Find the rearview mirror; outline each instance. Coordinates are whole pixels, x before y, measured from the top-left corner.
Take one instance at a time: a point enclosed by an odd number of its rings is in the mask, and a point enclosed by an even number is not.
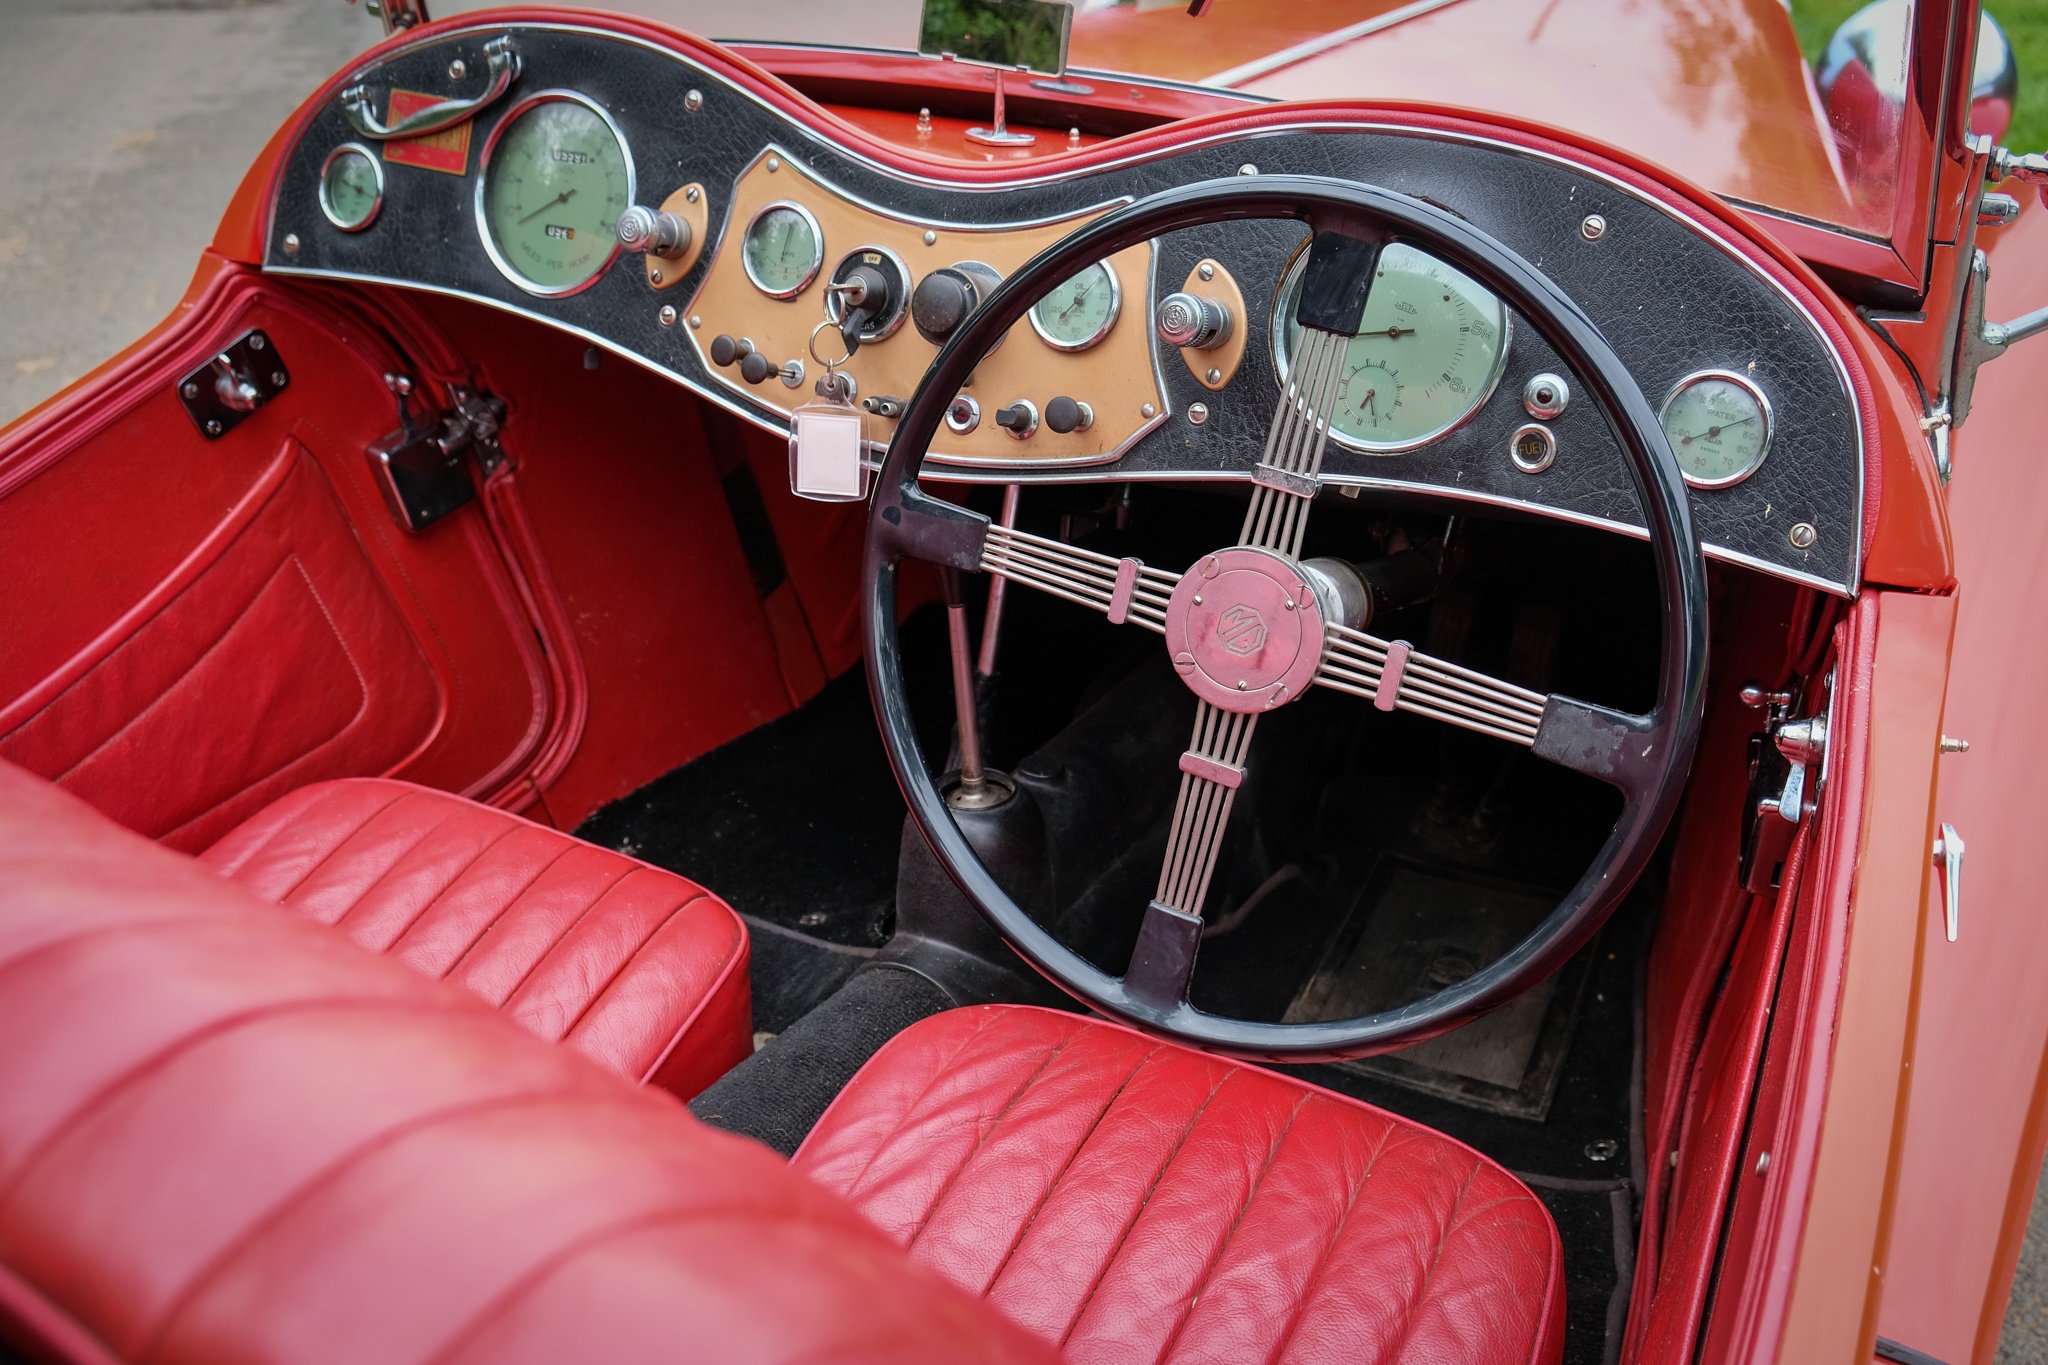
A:
[[[1065,74],[1073,8],[1062,0],[924,0],[918,44],[919,53],[1008,69],[1024,68],[1053,78]]]

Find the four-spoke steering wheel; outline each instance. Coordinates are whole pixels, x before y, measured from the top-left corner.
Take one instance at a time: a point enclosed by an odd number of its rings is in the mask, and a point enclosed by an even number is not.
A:
[[[1233,1056],[1301,1062],[1381,1052],[1441,1034],[1518,995],[1560,966],[1597,931],[1647,865],[1680,800],[1700,727],[1707,634],[1705,573],[1681,475],[1652,407],[1594,323],[1549,279],[1504,245],[1448,212],[1391,191],[1316,177],[1268,176],[1213,181],[1163,192],[1105,215],[1042,252],[1005,281],[940,351],[898,424],[870,510],[863,575],[864,629],[870,684],[888,755],[917,825],[954,881],[1015,950],[1075,997],[1131,1023]],[[1383,246],[1403,240],[1471,276],[1506,300],[1561,356],[1616,432],[1647,520],[1663,605],[1656,706],[1640,716],[1515,686],[1331,621],[1297,555],[1317,490],[1330,403]],[[1355,1019],[1278,1024],[1206,1014],[1188,1002],[1203,905],[1259,715],[1298,699],[1314,684],[1497,737],[1618,787],[1624,806],[1596,859],[1558,906],[1515,948],[1473,975],[1413,1003]],[[1045,293],[1089,264],[1169,231],[1243,218],[1305,220],[1314,232],[1299,314],[1303,337],[1282,392],[1239,543],[1204,556],[1179,575],[1006,528],[921,491],[916,476],[946,408],[983,355]],[[1050,934],[997,884],[962,833],[920,751],[904,687],[896,622],[896,569],[906,555],[952,569],[996,573],[1164,635],[1175,667],[1199,700],[1157,894],[1147,906],[1125,975],[1108,975]]]

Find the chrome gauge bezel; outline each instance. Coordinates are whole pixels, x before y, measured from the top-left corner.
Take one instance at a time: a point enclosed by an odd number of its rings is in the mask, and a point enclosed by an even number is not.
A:
[[[536,297],[553,298],[567,297],[592,287],[607,274],[622,250],[614,231],[611,251],[586,279],[568,286],[543,286],[530,281],[512,266],[494,241],[488,220],[485,198],[493,156],[503,136],[527,112],[544,103],[563,101],[579,104],[593,112],[604,122],[616,140],[626,168],[626,199],[629,207],[638,202],[636,169],[631,146],[617,120],[606,109],[588,97],[574,90],[557,88],[537,92],[509,107],[490,131],[480,155],[473,197],[476,230],[487,254],[500,273],[521,290]]]
[[[350,141],[338,145],[330,151],[321,164],[316,181],[316,196],[320,209],[331,225],[343,232],[360,232],[372,225],[379,216],[386,195],[386,180],[381,158],[361,142]],[[328,191],[328,175],[334,164],[345,154],[360,154],[370,163],[376,180],[376,195],[368,214],[359,222],[352,224],[345,222],[333,207]]]
[[[909,266],[902,256],[891,248],[870,242],[848,251],[839,259],[830,275],[833,280],[839,279],[842,271],[864,254],[872,252],[885,258],[894,266],[903,284],[904,295],[900,303],[878,328],[865,329],[859,334],[863,345],[888,339],[900,330],[909,315],[909,300],[916,283]],[[836,325],[843,319],[844,309],[839,294],[827,292],[824,302],[824,310],[828,319]]]
[[[789,200],[776,200],[764,206],[749,219],[739,241],[739,253],[742,269],[749,281],[766,296],[780,300],[794,299],[814,283],[822,269],[825,252],[825,240],[822,228],[815,216],[802,204]],[[793,210],[806,221],[812,232],[813,250],[801,282],[785,291],[772,288],[757,275],[747,253],[747,244],[756,225],[770,213],[779,209]]]
[[[1109,260],[1105,259],[1093,263],[1105,272],[1109,279],[1111,290],[1109,311],[1101,327],[1085,339],[1075,342],[1065,342],[1054,337],[1040,321],[1037,310],[1045,300],[1034,302],[1026,315],[1033,330],[1044,343],[1054,350],[1066,353],[1076,353],[1088,350],[1100,344],[1113,329],[1121,314],[1122,290],[1119,272]]]
[[[1501,302],[1503,326],[1500,345],[1492,369],[1465,410],[1455,419],[1423,435],[1405,441],[1384,443],[1365,441],[1342,432],[1332,423],[1329,428],[1329,439],[1347,449],[1373,456],[1395,455],[1416,449],[1445,437],[1472,421],[1488,404],[1501,382],[1514,341],[1514,311]],[[1286,321],[1282,316],[1282,306],[1306,268],[1309,242],[1303,241],[1282,273],[1269,316],[1269,336],[1277,384],[1285,386],[1289,361],[1286,339]]]
[[[1711,490],[1731,487],[1748,479],[1762,467],[1770,453],[1775,431],[1775,415],[1769,396],[1756,382],[1745,375],[1728,370],[1710,369],[1688,374],[1675,383],[1667,394],[1658,411],[1659,425],[1669,443],[1668,412],[1679,396],[1698,383],[1711,379],[1727,381],[1748,392],[1757,404],[1763,421],[1764,435],[1757,454],[1745,468],[1732,475],[1716,480],[1701,479],[1680,469],[1685,482],[1691,487]]]

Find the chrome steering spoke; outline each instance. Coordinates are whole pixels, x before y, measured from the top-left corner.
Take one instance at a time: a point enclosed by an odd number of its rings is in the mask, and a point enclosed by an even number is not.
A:
[[[1323,659],[1314,680],[1317,684],[1372,701],[1379,710],[1404,710],[1528,747],[1535,744],[1549,699],[1546,695],[1413,650],[1405,641],[1390,641],[1334,624],[1326,627]]]
[[[1163,633],[1166,605],[1182,575],[1148,566],[1133,558],[1119,559],[1011,528],[992,524],[983,545],[979,567],[986,572],[1107,614],[1113,623],[1129,622]]]

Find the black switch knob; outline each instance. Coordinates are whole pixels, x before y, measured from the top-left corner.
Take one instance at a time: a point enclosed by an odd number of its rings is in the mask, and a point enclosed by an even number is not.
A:
[[[1078,430],[1086,430],[1092,426],[1093,415],[1091,406],[1065,395],[1059,395],[1048,402],[1044,415],[1044,423],[1052,431],[1059,434],[1065,434]]]
[[[740,360],[740,375],[749,384],[759,384],[778,371],[777,367],[764,355],[757,351],[751,350]]]
[[[943,343],[968,317],[1001,281],[1001,276],[991,267],[978,261],[964,261],[932,272],[919,281],[911,297],[911,318],[921,335],[935,345]]]
[[[1026,439],[1035,433],[1039,424],[1039,415],[1035,405],[1028,400],[1020,399],[998,411],[995,419],[998,426],[1006,430],[1015,439]]]
[[[713,338],[709,348],[709,355],[714,364],[722,367],[728,366],[752,353],[754,349],[750,341],[744,338],[735,338],[726,334],[721,334]]]

